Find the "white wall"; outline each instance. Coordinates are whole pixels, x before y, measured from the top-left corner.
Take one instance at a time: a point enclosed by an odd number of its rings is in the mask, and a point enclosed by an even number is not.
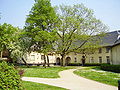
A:
[[[44,63],[44,59],[40,58],[44,55],[42,53],[32,52],[29,54],[27,54],[26,58],[26,62],[29,64],[39,64],[40,62],[40,64]],[[55,55],[48,55],[49,59],[49,63],[55,63]],[[22,61],[18,61],[18,63],[24,63]],[[47,58],[46,57],[46,59],[47,59]]]
[[[86,63],[99,63],[99,57],[102,57],[102,63],[107,63],[106,55],[107,56],[109,56],[110,57],[110,61],[111,61],[111,49],[108,54],[107,52],[106,54],[106,48],[104,48],[106,47],[102,48],[102,53],[97,52],[100,50],[96,49],[97,50],[93,53],[95,54],[92,54],[86,55]],[[41,57],[43,54],[42,53],[32,52],[29,54],[27,54],[26,58],[27,56],[27,63],[29,64],[33,64],[44,63],[44,59],[41,59]],[[81,63],[81,61],[83,54],[78,54],[80,53],[74,54],[76,53],[72,52],[68,54],[68,56],[67,54],[65,58],[70,57],[71,58],[70,63]],[[50,63],[56,63],[56,59],[59,57],[61,60],[61,56],[58,54],[55,55],[54,53],[53,55],[49,55],[49,59]],[[117,49],[116,48],[114,49],[113,47],[113,52],[117,52],[113,54],[114,57],[117,57],[115,56],[116,54],[116,53],[120,53],[120,50]],[[118,63],[119,61],[120,56],[118,54],[117,61]],[[21,60],[19,63],[23,63]],[[93,61],[91,60],[92,58],[93,56]],[[119,49],[120,49],[120,45],[119,44]],[[114,63],[116,63],[115,60]],[[75,60],[76,57],[76,62]]]
[[[117,45],[113,47],[112,50],[112,55],[111,53],[112,57],[113,64],[120,64],[120,45]]]
[[[102,57],[102,63],[107,63],[107,59],[106,56],[109,56],[110,58],[109,57],[111,63],[111,50],[110,49],[108,53],[106,53],[106,47],[103,47],[102,49],[102,53],[99,53],[99,49],[96,49],[94,53],[95,54],[87,54],[86,57],[86,63],[99,63],[99,57]],[[70,63],[77,63],[81,63],[81,61],[83,54],[78,53],[76,54],[73,52],[69,53],[65,58],[70,57],[71,59]],[[75,62],[75,57],[77,61]],[[91,60],[92,58],[93,56],[93,60]],[[58,55],[58,57],[59,57],[59,56]]]

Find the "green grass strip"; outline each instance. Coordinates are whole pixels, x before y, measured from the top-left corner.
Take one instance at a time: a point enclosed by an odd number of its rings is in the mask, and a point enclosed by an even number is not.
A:
[[[46,78],[59,78],[58,72],[59,73],[61,71],[74,68],[75,67],[51,67],[47,68],[39,67],[33,67],[29,68],[21,68],[24,69],[25,73],[24,72],[24,77],[33,77]]]
[[[85,68],[74,71],[74,73],[80,76],[93,80],[103,83],[115,86],[118,86],[118,80],[120,80],[120,73],[107,72],[107,71],[100,70],[97,68],[92,67],[88,68]]]
[[[23,81],[23,86],[25,90],[68,90],[63,88],[62,88],[49,85],[38,83],[26,81]]]

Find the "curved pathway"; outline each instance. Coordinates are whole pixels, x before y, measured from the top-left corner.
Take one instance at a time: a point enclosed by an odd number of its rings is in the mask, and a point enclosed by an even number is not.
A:
[[[62,71],[59,73],[60,77],[61,78],[54,79],[42,78],[28,77],[23,77],[22,80],[27,81],[35,82],[40,83],[42,83],[46,84],[60,87],[65,88],[71,90],[118,90],[117,87],[112,86],[104,84],[91,80],[84,78],[74,74],[73,71],[77,70],[75,69],[71,69]]]

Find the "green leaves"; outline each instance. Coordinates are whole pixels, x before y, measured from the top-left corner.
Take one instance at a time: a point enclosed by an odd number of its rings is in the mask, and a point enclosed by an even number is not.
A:
[[[18,35],[18,28],[16,28],[9,24],[4,23],[3,25],[0,25],[0,46],[1,50],[3,50],[7,48],[9,49],[10,44],[14,42],[16,42],[16,41],[18,38],[17,33]]]
[[[19,71],[15,70],[14,66],[10,66],[5,62],[0,62],[0,89],[5,90],[22,90],[21,84],[21,80],[19,74],[18,76],[18,72]]]
[[[42,52],[46,53],[52,51],[54,40],[55,42],[56,36],[56,32],[54,26],[55,28],[55,23],[57,22],[57,18],[56,13],[54,9],[51,5],[50,0],[36,0],[35,3],[32,8],[26,20],[26,24],[25,28],[26,36],[29,38],[31,38],[31,44],[32,42],[31,46],[34,46],[34,44],[37,48],[37,50],[35,51]]]
[[[18,28],[11,26],[13,25],[8,24],[4,23],[6,24],[0,25],[0,33],[1,31],[0,36],[0,50],[1,52],[5,50],[7,50],[9,53],[8,59],[10,56],[10,59],[11,57],[13,62],[17,60],[19,58],[20,59],[25,53],[25,51],[27,51],[29,47],[28,42],[29,38],[27,41],[24,37],[24,33],[23,30],[21,30]],[[26,40],[25,42],[23,41]]]
[[[40,32],[39,30],[38,35],[35,36],[35,40],[38,41],[46,41],[51,42],[55,39],[53,35],[53,32],[41,31]]]
[[[50,28],[51,26],[55,21],[56,15],[56,14],[53,7],[51,7],[51,4],[49,0],[37,0],[31,10],[29,15],[28,16],[26,20],[26,24],[30,24],[27,26],[25,27],[27,27],[31,26],[32,24],[33,28],[37,26],[40,28],[44,29],[44,30],[48,28],[48,24]]]
[[[92,37],[96,35],[100,35],[100,34],[107,31],[107,28],[100,20],[96,19],[93,13],[93,10],[90,9],[86,7],[82,4],[76,4],[78,5],[69,6],[61,5],[58,9],[58,16],[59,24],[57,28],[58,32],[57,31],[59,39],[57,41],[57,46],[58,46],[57,50],[62,53],[67,54],[70,52],[75,51],[80,52],[80,50],[84,48],[84,49],[87,48],[88,50],[88,47],[92,48],[91,46],[97,47],[98,41],[99,40],[94,40],[99,38],[94,38]]]

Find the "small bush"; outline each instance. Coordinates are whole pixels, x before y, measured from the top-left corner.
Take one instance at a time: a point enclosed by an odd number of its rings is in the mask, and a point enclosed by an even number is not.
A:
[[[85,63],[84,67],[85,66],[100,66],[102,64],[98,63]],[[69,63],[68,66],[81,66],[83,64],[79,63]]]
[[[20,76],[21,78],[23,76],[24,72],[25,71],[17,66],[13,67],[18,71],[18,73]]]
[[[101,67],[102,70],[115,72],[118,73],[120,73],[120,65],[112,65],[106,64],[102,64]]]
[[[101,66],[101,64],[99,63],[86,63],[85,66]]]
[[[66,66],[81,66],[83,64],[77,63],[70,63]]]
[[[0,90],[2,89],[3,90],[22,90],[23,89],[21,85],[21,82],[20,75],[19,75],[17,70],[15,69],[13,65],[10,66],[4,61],[0,63]]]
[[[22,77],[24,73],[24,70],[20,69],[19,68],[19,73],[20,77]]]

